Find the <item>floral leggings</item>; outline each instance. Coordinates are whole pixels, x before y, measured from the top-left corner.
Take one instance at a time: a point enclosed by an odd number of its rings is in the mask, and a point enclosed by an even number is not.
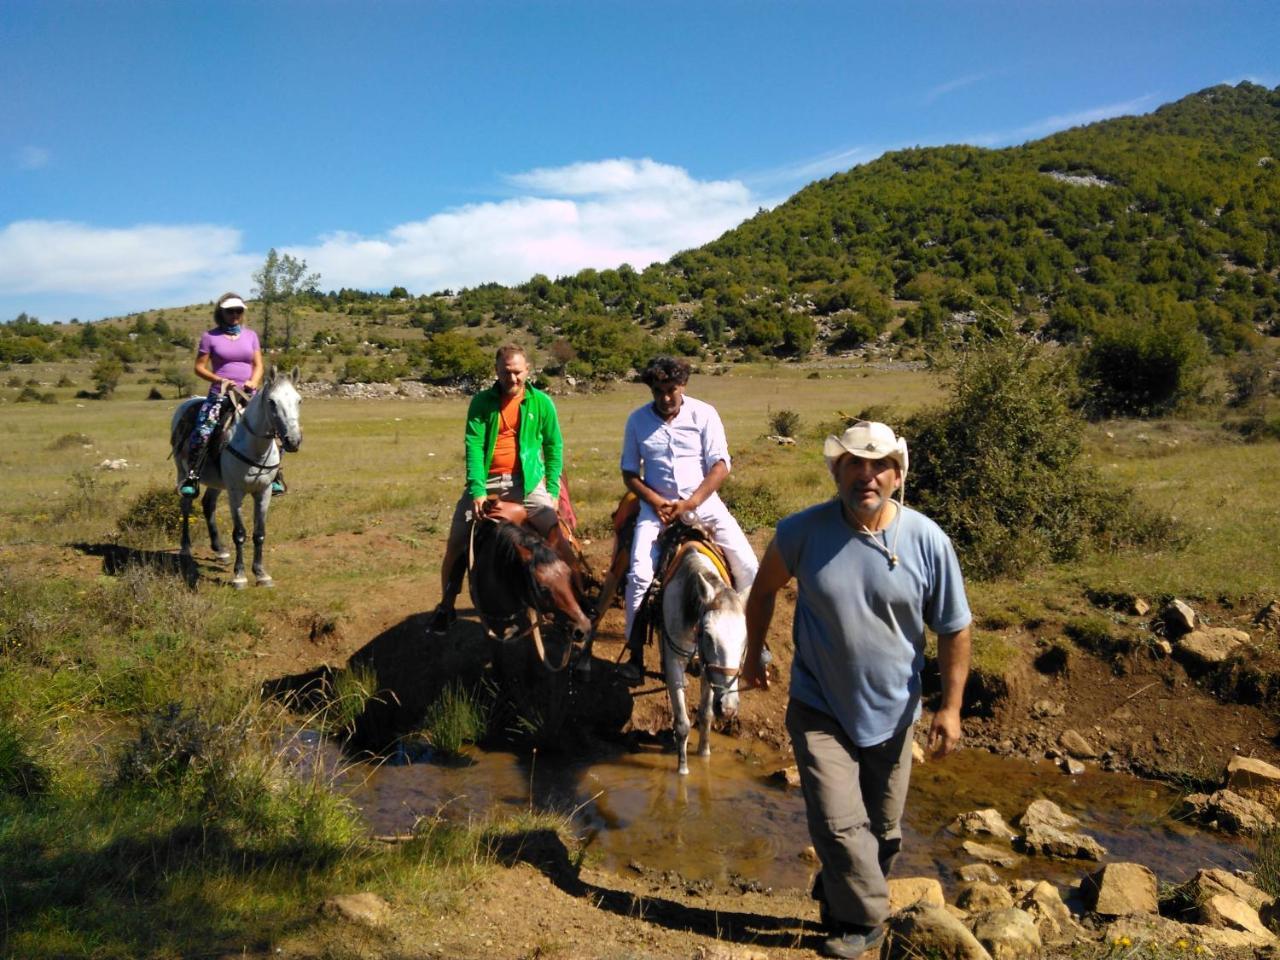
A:
[[[190,473],[198,473],[202,464],[204,452],[210,437],[218,426],[223,405],[226,399],[225,394],[215,390],[209,393],[199,410],[189,443],[187,459]]]

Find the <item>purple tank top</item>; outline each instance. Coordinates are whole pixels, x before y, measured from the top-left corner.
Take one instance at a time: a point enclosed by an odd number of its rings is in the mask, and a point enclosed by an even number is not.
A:
[[[198,346],[198,354],[209,354],[211,370],[220,377],[233,381],[241,389],[253,373],[253,357],[260,348],[258,338],[254,330],[244,329],[236,339],[228,338],[219,328],[203,333]]]

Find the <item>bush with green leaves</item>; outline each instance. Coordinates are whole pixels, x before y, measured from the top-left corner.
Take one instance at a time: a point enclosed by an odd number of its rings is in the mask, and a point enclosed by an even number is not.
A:
[[[1080,375],[1090,388],[1085,401],[1085,409],[1094,415],[1151,416],[1166,413],[1182,402],[1196,398],[1203,384],[1202,369],[1206,359],[1204,341],[1190,317],[1168,316],[1144,319],[1112,319],[1100,325],[1081,360]]]
[[[785,437],[796,437],[802,419],[796,411],[788,409],[781,410],[771,411],[769,418],[769,426],[774,435]]]
[[[141,533],[151,533],[170,539],[180,535],[182,522],[181,502],[170,485],[153,485],[139,493],[127,506],[117,521],[117,528],[122,534]]]
[[[1092,539],[1110,545],[1168,533],[1168,524],[1133,522],[1132,492],[1105,488],[1082,459],[1082,419],[1075,409],[1076,385],[1069,359],[1062,352],[1050,353],[1009,333],[975,345],[952,362],[948,403],[917,415],[904,426],[912,454],[906,488],[907,499],[940,524],[956,545],[966,572],[977,577],[1012,576],[1039,562],[1065,560],[1077,556]]]

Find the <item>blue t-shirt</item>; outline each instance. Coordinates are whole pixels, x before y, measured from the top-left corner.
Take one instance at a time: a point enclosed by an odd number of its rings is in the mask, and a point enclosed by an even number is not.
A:
[[[880,744],[918,719],[926,626],[940,634],[954,633],[969,625],[971,618],[959,564],[950,540],[934,522],[913,509],[900,507],[890,527],[874,535],[856,531],[844,517],[838,498],[786,517],[778,524],[775,542],[787,569],[799,583],[793,629],[794,649],[790,696],[833,717],[858,747]],[[891,566],[887,552],[895,548],[899,562]]]

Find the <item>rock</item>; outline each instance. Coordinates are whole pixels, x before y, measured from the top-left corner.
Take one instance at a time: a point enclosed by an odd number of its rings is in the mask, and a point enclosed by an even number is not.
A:
[[[961,866],[956,872],[958,878],[965,883],[981,882],[995,884],[1000,882],[1000,876],[988,863],[974,863]]]
[[[1074,730],[1068,729],[1063,732],[1059,739],[1059,744],[1068,755],[1077,759],[1096,759],[1098,755],[1094,747],[1080,734]]]
[[[1280,600],[1272,600],[1255,615],[1253,622],[1265,631],[1272,633],[1280,633]]]
[[[699,960],[768,960],[768,956],[765,952],[747,947],[732,946],[721,943],[698,947],[694,955]]]
[[[991,956],[964,924],[943,908],[918,904],[890,917],[888,924],[889,934],[881,954],[882,960],[917,960],[921,957],[934,957],[940,960],[991,960]]]
[[[1247,633],[1229,628],[1204,628],[1187,633],[1180,637],[1176,644],[1175,651],[1179,658],[1194,666],[1209,667],[1223,663],[1237,654],[1250,639]]]
[[[1091,909],[1103,916],[1127,916],[1158,913],[1159,907],[1156,876],[1149,868],[1136,863],[1111,863],[1086,878],[1081,888]]]
[[[1209,796],[1207,816],[1215,820],[1222,829],[1234,832],[1258,833],[1276,824],[1276,819],[1265,805],[1241,796],[1230,789],[1222,789]]]
[[[1174,599],[1162,609],[1160,617],[1166,627],[1167,635],[1172,639],[1195,630],[1198,624],[1198,619],[1194,610],[1184,602],[1178,599]]]
[[[1029,826],[1043,826],[1067,829],[1079,825],[1079,820],[1073,816],[1062,811],[1058,805],[1044,798],[1038,798],[1029,805],[1024,813],[1018,818],[1018,822],[1024,829]]]
[[[1013,906],[1013,897],[1003,886],[993,883],[976,881],[965,884],[956,895],[955,904],[969,914],[981,914]]]
[[[1280,769],[1261,760],[1236,755],[1227,763],[1225,786],[1239,795],[1274,808],[1280,805]]]
[[[941,885],[937,879],[929,877],[908,877],[888,880],[890,911],[896,912],[917,903],[922,903],[936,907],[944,907],[945,899]]]
[[[390,905],[376,894],[364,892],[351,894],[341,894],[328,898],[321,903],[319,911],[323,916],[339,918],[351,922],[361,923],[372,926],[381,926],[389,918],[391,911]]]
[[[1034,825],[1025,828],[1022,840],[1023,848],[1029,853],[1066,859],[1084,859],[1100,861],[1106,856],[1107,850],[1093,838],[1084,833],[1073,833],[1051,826]]]
[[[1214,868],[1199,870],[1193,878],[1177,889],[1187,902],[1202,903],[1210,897],[1220,893],[1229,893],[1241,899],[1256,911],[1260,911],[1275,900],[1269,894],[1228,871]]]
[[[1274,942],[1274,937],[1262,922],[1257,911],[1242,899],[1230,893],[1220,893],[1211,896],[1197,907],[1197,916],[1201,923],[1215,928],[1242,931]]]
[[[1042,941],[1048,943],[1055,942],[1075,936],[1080,929],[1056,888],[1048,882],[1039,881],[1023,894],[1018,905],[1035,919]]]
[[[799,788],[801,785],[800,777],[797,766],[793,765],[776,770],[770,776],[771,781],[777,783],[793,788]]]
[[[962,814],[949,826],[952,831],[959,834],[974,836],[990,835],[1010,842],[1016,837],[1016,833],[1006,822],[997,809],[987,808]]]
[[[1161,638],[1154,643],[1156,647],[1166,657],[1172,656],[1173,650],[1173,645],[1166,639]]]
[[[1140,597],[1133,597],[1129,604],[1129,614],[1137,616],[1144,616],[1148,614],[1151,608],[1149,602]]]
[[[1022,862],[1023,858],[1010,851],[971,841],[964,841],[962,848],[967,855],[983,862],[1009,868],[1014,867]]]
[[[1020,909],[1011,906],[982,914],[973,922],[972,933],[994,960],[1017,960],[1021,958],[1038,956],[1042,949],[1042,941],[1035,922],[1031,915]]]
[[[1083,762],[1073,757],[1062,757],[1059,762],[1059,766],[1063,771],[1069,775],[1076,776],[1084,773],[1086,768]]]
[[[1151,945],[1172,946],[1183,940],[1188,945],[1199,940],[1195,927],[1155,914],[1119,918],[1104,927],[1103,943],[1109,945],[1128,941],[1135,945],[1147,944]]]
[[[1210,799],[1208,794],[1194,793],[1182,797],[1182,815],[1194,817],[1198,819],[1210,819],[1209,814]]]
[[[1065,709],[1064,705],[1048,699],[1041,699],[1034,702],[1032,709],[1033,716],[1040,718],[1048,718],[1060,716],[1064,713]]]

